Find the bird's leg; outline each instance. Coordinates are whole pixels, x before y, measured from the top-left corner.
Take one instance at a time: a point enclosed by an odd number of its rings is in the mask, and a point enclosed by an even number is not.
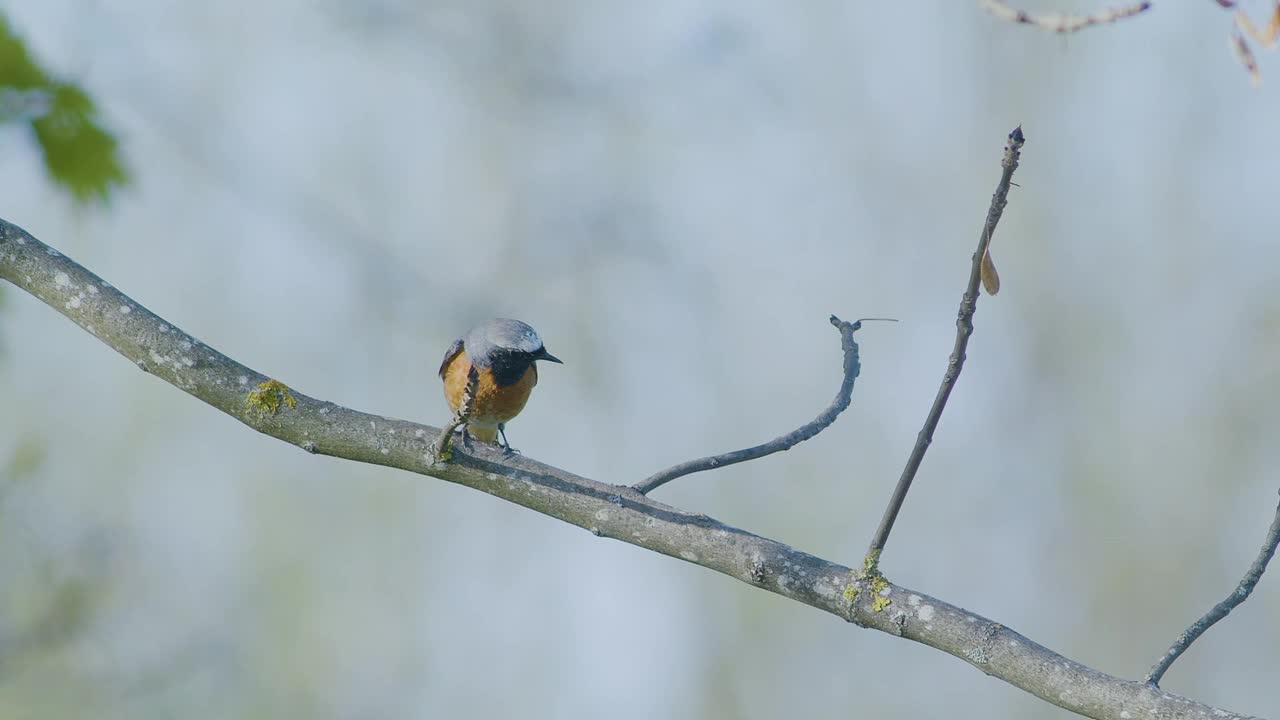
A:
[[[505,423],[499,423],[497,427],[501,442],[504,454],[509,456],[520,453],[519,451],[513,448],[510,444],[505,434]]]

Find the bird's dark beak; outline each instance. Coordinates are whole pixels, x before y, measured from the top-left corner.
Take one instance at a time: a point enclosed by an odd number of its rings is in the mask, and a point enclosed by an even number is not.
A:
[[[543,360],[560,364],[563,364],[563,361],[547,352],[544,346],[534,358],[538,360]]]

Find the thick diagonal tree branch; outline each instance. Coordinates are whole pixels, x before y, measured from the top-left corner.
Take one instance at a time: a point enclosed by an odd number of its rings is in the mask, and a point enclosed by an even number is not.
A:
[[[1107,720],[1134,718],[1246,720],[1247,716],[1227,712],[1166,692],[1144,682],[1123,680],[1071,661],[1002,625],[925,594],[890,583],[882,577],[858,579],[850,569],[706,517],[657,502],[628,487],[601,483],[481,444],[469,453],[455,447],[453,462],[436,462],[430,448],[440,428],[364,413],[304,395],[229,358],[158,317],[92,273],[7,222],[0,220],[0,277],[37,297],[145,370],[262,433],[315,453],[402,469],[474,488],[590,531],[705,567],[867,627],[934,647],[1053,704],[1089,717]]]

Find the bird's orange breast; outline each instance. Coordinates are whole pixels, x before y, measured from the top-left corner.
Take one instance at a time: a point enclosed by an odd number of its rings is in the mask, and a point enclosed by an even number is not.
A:
[[[517,382],[506,386],[497,385],[490,369],[478,368],[479,381],[472,408],[471,421],[474,425],[505,423],[520,413],[526,404],[533,388],[537,383],[537,369],[532,363]],[[464,350],[457,353],[449,362],[443,374],[445,396],[450,408],[456,412],[461,403],[472,364]]]

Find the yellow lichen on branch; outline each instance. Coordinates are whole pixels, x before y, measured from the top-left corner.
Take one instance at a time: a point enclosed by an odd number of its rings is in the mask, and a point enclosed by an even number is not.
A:
[[[273,416],[277,414],[283,405],[291,409],[295,408],[297,403],[288,386],[275,379],[270,379],[258,384],[256,388],[248,393],[245,402],[246,407],[264,414]]]
[[[851,605],[857,600],[865,585],[874,596],[871,608],[873,612],[881,612],[892,604],[892,600],[882,593],[892,586],[878,569],[879,551],[873,551],[864,558],[863,569],[859,571],[851,571],[854,580],[843,588],[843,597]]]

